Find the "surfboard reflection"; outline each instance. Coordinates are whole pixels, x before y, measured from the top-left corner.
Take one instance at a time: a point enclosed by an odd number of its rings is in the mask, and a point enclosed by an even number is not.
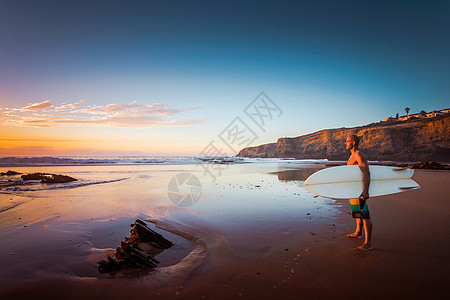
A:
[[[304,181],[310,176],[319,170],[324,169],[322,168],[301,168],[303,169],[292,170],[288,170],[280,171],[272,173],[273,174],[277,174],[278,176],[278,180],[281,181]]]

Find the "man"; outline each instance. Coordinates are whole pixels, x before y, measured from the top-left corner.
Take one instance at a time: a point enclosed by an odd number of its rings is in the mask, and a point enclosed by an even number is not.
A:
[[[372,225],[368,208],[366,201],[368,200],[369,196],[370,174],[366,156],[358,150],[359,142],[359,138],[355,135],[349,135],[346,140],[346,149],[350,150],[351,154],[350,158],[348,160],[347,165],[358,165],[363,173],[363,190],[359,198],[360,199],[349,199],[352,211],[352,215],[356,220],[356,228],[355,232],[347,235],[348,237],[362,239],[362,227],[364,227],[365,239],[364,243],[360,246],[356,247],[355,250],[364,251],[368,251],[373,249],[371,243]]]

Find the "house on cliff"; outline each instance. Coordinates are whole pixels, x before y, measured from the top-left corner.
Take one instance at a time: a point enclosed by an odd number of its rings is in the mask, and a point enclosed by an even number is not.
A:
[[[424,111],[420,112],[420,113],[405,115],[399,117],[398,120],[401,121],[405,121],[411,118],[430,118],[435,117],[440,115],[444,115],[450,113],[450,108],[446,108],[448,109],[443,109],[438,111],[434,110],[428,113]],[[394,120],[395,120],[395,118],[388,117],[383,121]]]

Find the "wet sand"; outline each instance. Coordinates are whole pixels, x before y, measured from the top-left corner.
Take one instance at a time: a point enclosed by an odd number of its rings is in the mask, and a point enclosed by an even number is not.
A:
[[[398,298],[402,299],[443,298],[448,296],[448,270],[450,238],[450,207],[447,194],[450,171],[417,170],[413,178],[421,185],[421,189],[368,200],[374,225],[373,244],[375,250],[368,252],[357,252],[352,249],[362,241],[346,238],[345,233],[354,231],[354,222],[349,213],[348,202],[317,198],[300,188],[301,178],[314,170],[296,171],[286,167],[273,170],[269,165],[260,170],[253,166],[231,167],[216,183],[203,183],[203,198],[190,208],[173,207],[163,196],[164,190],[158,189],[164,176],[152,184],[152,171],[138,169],[133,185],[133,195],[137,200],[130,201],[130,190],[124,186],[125,181],[110,183],[107,189],[103,186],[52,192],[51,198],[47,191],[33,192],[33,200],[0,213],[2,243],[0,257],[2,265],[0,295],[2,299],[29,299],[30,295],[35,299],[115,299],[132,297],[139,299],[159,298],[164,299],[300,299]],[[137,216],[152,220],[158,231],[179,245],[162,259],[162,265],[158,268],[141,275],[99,276],[92,262],[88,262],[95,250],[105,251],[115,247],[129,231],[127,224]],[[168,179],[176,170],[163,170]],[[13,202],[20,202],[20,196],[10,196]],[[55,206],[55,198],[66,200]]]

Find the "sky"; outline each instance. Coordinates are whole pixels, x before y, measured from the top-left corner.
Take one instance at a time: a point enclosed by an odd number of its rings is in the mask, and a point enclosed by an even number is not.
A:
[[[242,148],[276,141],[279,137],[294,137],[329,128],[352,127],[380,121],[410,108],[410,113],[450,108],[450,1],[139,1],[50,1],[0,0],[0,156],[71,155],[233,155]]]

